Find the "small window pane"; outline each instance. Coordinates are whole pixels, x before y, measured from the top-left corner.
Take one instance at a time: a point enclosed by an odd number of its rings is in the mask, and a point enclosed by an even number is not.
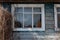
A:
[[[57,17],[58,19],[58,28],[60,28],[60,14],[56,15],[59,17]]]
[[[39,7],[34,7],[33,10],[35,12],[41,12],[41,8]]]
[[[14,9],[16,10],[14,11],[20,13],[18,12],[22,13],[21,12],[23,13],[23,8],[21,7],[17,7]]]
[[[33,26],[36,28],[41,28],[41,14],[34,14],[33,16],[34,20],[33,18],[34,24]]]
[[[15,22],[14,26],[15,28],[19,28],[23,27],[23,14],[16,14],[15,17],[15,21],[13,22]]]
[[[24,7],[24,12],[32,12],[32,8],[30,7]]]
[[[27,28],[32,28],[32,14],[25,14],[24,17],[24,27]]]
[[[58,7],[57,10],[57,12],[60,12],[60,7]]]

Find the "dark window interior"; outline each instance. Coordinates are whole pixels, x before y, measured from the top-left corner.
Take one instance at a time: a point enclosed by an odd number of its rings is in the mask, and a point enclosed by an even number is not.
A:
[[[57,21],[58,27],[59,29],[60,27],[60,14],[57,14],[58,18],[57,16],[58,20],[57,18],[58,23]]]

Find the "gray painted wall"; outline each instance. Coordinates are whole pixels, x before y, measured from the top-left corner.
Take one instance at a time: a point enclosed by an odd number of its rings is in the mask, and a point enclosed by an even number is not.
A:
[[[36,39],[42,40],[46,40],[42,38],[42,39],[37,38],[38,35],[38,37],[42,36],[51,35],[55,35],[55,33],[58,34],[60,32],[57,33],[54,28],[54,4],[52,3],[46,3],[45,6],[45,23],[46,27],[45,25],[46,30],[44,32],[38,31],[33,31],[35,32],[30,31],[22,32],[24,31],[17,32],[13,32],[13,40],[38,40]],[[3,5],[6,9],[8,6],[8,10],[11,11],[11,5],[9,4],[3,4]]]

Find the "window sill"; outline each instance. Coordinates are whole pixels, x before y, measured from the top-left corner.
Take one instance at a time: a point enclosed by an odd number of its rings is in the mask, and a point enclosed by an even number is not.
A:
[[[41,28],[14,28],[13,31],[45,31],[45,29]]]

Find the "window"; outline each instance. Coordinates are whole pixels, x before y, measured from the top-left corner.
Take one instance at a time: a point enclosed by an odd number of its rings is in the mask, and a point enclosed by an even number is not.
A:
[[[11,10],[13,18],[13,19],[12,23],[13,21],[13,30],[16,31],[45,31],[45,21],[44,17],[45,19],[44,10],[44,4],[12,4],[12,12]]]
[[[55,4],[54,7],[55,19],[55,30],[58,31],[60,30],[60,4]]]

